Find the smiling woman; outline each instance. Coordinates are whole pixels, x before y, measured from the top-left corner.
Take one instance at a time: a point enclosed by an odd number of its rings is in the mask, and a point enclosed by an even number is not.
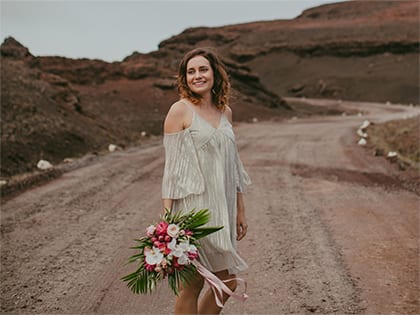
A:
[[[165,166],[162,187],[162,196],[164,208],[180,211],[191,209],[209,209],[211,217],[208,225],[213,226],[224,226],[223,229],[200,240],[199,259],[204,266],[222,280],[227,281],[226,285],[234,292],[238,279],[235,274],[246,269],[247,265],[236,251],[236,241],[240,240],[246,235],[247,229],[244,204],[242,194],[250,181],[239,157],[232,127],[232,111],[228,105],[229,81],[223,65],[216,54],[209,49],[198,48],[187,53],[180,63],[178,75],[178,89],[181,99],[171,106],[164,123]],[[210,288],[198,303],[198,299],[203,286],[204,279],[197,274],[195,281],[182,287],[175,305],[175,314],[218,314],[221,310]],[[223,303],[230,296],[225,295]]]
[[[189,99],[194,104],[199,104],[203,94],[211,95],[211,99],[215,106],[223,110],[225,105],[227,105],[230,86],[226,70],[217,56],[204,49],[199,48],[188,53],[185,56],[181,61],[179,68],[178,81],[178,90],[181,97]]]
[[[190,60],[189,67],[187,70],[187,80],[188,86],[192,92],[199,95],[206,92],[210,91],[213,86],[213,75],[214,75],[209,62],[206,58],[201,56],[197,56],[197,57]]]

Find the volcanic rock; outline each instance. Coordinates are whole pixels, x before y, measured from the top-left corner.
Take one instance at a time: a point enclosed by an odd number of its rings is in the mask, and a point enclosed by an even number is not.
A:
[[[5,57],[15,59],[23,59],[33,57],[30,53],[29,50],[13,38],[11,37],[7,37],[4,41],[0,47],[0,52],[2,57]]]
[[[419,36],[417,3],[413,1],[348,1],[316,7],[305,11],[296,19],[249,23],[212,28],[202,27],[189,29],[160,43],[159,50],[146,54],[134,52],[119,62],[109,63],[101,60],[73,59],[57,56],[51,57],[33,56],[28,49],[9,36],[1,46],[1,102],[2,106],[1,145],[1,176],[9,176],[34,170],[37,160],[46,159],[53,164],[91,152],[106,151],[109,143],[116,142],[123,147],[133,144],[138,144],[144,132],[148,135],[161,135],[164,117],[170,105],[179,98],[174,83],[180,58],[186,51],[199,46],[210,46],[217,50],[228,71],[232,86],[230,105],[234,111],[235,121],[257,121],[279,117],[297,117],[300,113],[284,100],[283,96],[315,97],[398,103],[418,103]]]

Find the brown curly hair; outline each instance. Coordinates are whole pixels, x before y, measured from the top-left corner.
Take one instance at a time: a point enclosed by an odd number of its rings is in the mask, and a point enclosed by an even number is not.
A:
[[[228,97],[230,90],[230,85],[228,76],[225,67],[215,52],[210,48],[196,48],[186,53],[180,62],[178,70],[177,83],[179,96],[182,98],[186,98],[194,104],[198,104],[201,100],[202,96],[192,91],[188,86],[186,77],[187,73],[187,65],[190,59],[197,56],[202,56],[208,60],[213,71],[214,75],[214,83],[212,89],[212,101],[219,109],[224,110],[228,103]]]

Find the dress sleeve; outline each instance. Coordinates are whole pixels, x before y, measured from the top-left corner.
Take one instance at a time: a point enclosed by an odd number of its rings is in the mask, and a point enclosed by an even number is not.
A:
[[[245,190],[246,186],[250,185],[251,181],[249,176],[245,169],[239,156],[238,150],[236,150],[236,163],[237,177],[236,184],[237,188],[237,192],[243,193]]]
[[[163,142],[165,151],[165,162],[162,186],[162,199],[180,199],[192,194],[200,194],[204,192],[204,180],[200,168],[195,147],[190,133],[187,129],[180,132],[168,134],[164,134]]]

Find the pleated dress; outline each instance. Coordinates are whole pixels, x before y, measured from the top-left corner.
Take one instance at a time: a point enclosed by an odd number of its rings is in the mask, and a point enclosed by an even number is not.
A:
[[[174,199],[172,210],[177,211],[185,211],[205,209],[209,209],[211,216],[208,226],[223,226],[224,228],[200,240],[199,258],[201,263],[208,269],[213,272],[225,270],[232,274],[245,270],[248,264],[237,254],[236,245],[237,192],[244,192],[246,186],[251,183],[248,175],[244,168],[239,156],[231,123],[222,112],[217,129],[196,113],[193,104],[186,100],[181,100],[192,112],[192,121],[189,127],[179,132],[164,134],[165,164],[162,185],[162,199]]]

